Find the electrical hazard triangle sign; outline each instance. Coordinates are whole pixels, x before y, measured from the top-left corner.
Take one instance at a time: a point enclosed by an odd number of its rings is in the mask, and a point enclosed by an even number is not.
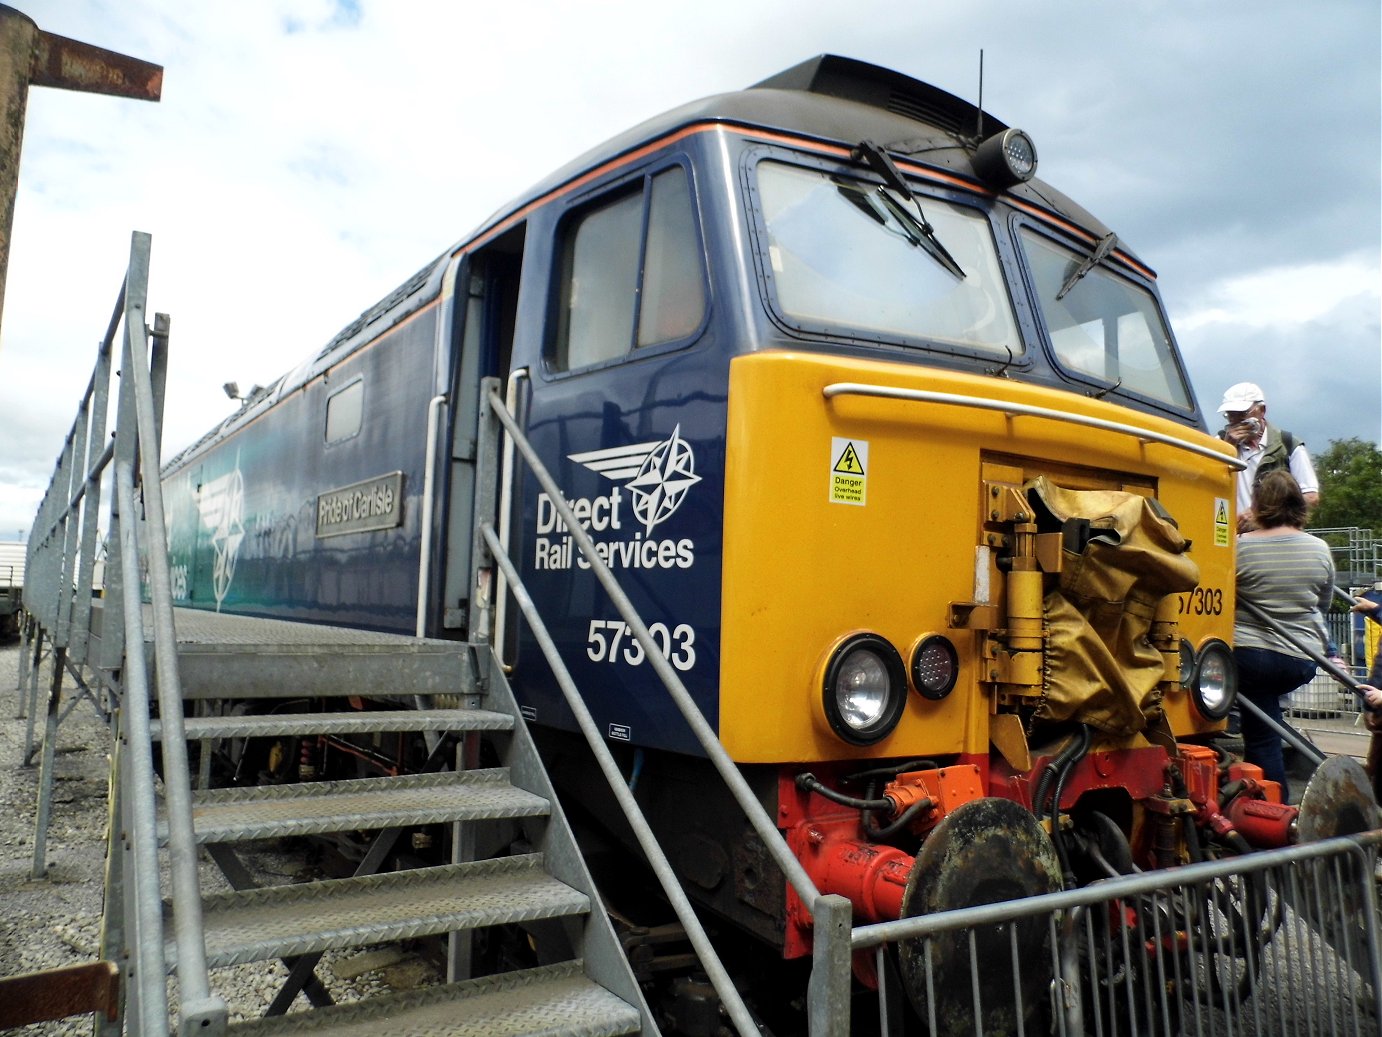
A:
[[[866,472],[853,442],[848,442],[833,467],[833,471],[844,474],[863,476]]]
[[[1230,535],[1229,504],[1228,500],[1224,498],[1216,498],[1214,512],[1214,542],[1216,546],[1229,546],[1231,539]]]
[[[829,499],[832,503],[862,506],[866,504],[868,457],[869,443],[865,440],[854,440],[841,437],[832,437],[831,451],[830,490]]]

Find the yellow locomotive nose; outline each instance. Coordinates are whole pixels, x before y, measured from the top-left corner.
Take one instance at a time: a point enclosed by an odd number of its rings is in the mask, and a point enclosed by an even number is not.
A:
[[[959,372],[799,353],[768,352],[738,357],[732,364],[726,467],[720,730],[730,754],[743,763],[989,753],[991,743],[1020,765],[1029,720],[1086,722],[1116,738],[1139,740],[1145,726],[1163,713],[1173,738],[1218,727],[1234,692],[1230,656],[1222,650],[1232,622],[1232,548],[1217,537],[1216,515],[1231,490],[1231,473],[1221,445],[1205,435],[1143,415],[1134,429],[1119,406],[1039,386],[1003,383],[1000,401],[993,380]],[[856,673],[842,684],[840,666],[871,637],[870,678]],[[841,384],[875,391],[827,394]]]

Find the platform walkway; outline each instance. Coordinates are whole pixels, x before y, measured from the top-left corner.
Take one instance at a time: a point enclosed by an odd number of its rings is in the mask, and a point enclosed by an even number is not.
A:
[[[475,666],[462,664],[465,654],[458,642],[275,618],[246,616],[191,608],[173,608],[181,689],[184,699],[293,697],[301,688],[333,681],[343,682],[339,694],[408,695],[449,695],[474,693],[476,680]],[[153,627],[151,605],[144,605],[144,631],[151,672]],[[102,620],[100,602],[93,607],[92,629],[98,637]]]
[[[1330,716],[1301,716],[1288,713],[1286,719],[1298,731],[1327,755],[1348,755],[1365,762],[1371,735],[1364,726],[1360,715],[1346,713]]]

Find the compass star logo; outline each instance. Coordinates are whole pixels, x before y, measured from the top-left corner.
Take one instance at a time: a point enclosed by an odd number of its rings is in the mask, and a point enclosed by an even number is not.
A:
[[[679,508],[691,487],[702,480],[695,472],[694,455],[691,445],[681,438],[679,423],[668,439],[570,455],[570,459],[613,481],[626,480],[624,484],[632,496],[634,514],[649,534]]]
[[[643,522],[647,533],[677,510],[690,487],[701,480],[694,472],[694,456],[689,444],[680,438],[678,424],[669,439],[657,444],[643,462],[637,475],[626,484],[632,495],[635,516]]]
[[[243,526],[244,484],[237,457],[236,468],[228,474],[209,481],[200,491],[198,504],[201,520],[212,532],[210,538],[214,551],[212,582],[218,612],[232,584],[239,549],[245,535]]]

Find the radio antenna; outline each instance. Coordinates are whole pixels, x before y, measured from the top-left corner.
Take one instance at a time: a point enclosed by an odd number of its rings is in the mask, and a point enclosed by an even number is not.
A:
[[[981,48],[979,52],[979,80],[977,120],[976,139],[983,140],[983,127],[982,123],[983,117],[983,49]]]

